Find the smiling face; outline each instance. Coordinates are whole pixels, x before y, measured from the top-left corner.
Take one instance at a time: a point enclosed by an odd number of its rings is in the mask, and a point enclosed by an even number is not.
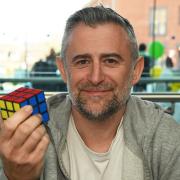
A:
[[[136,83],[140,77],[141,69],[137,67],[138,62],[135,67],[133,61],[131,58],[131,54],[128,36],[124,30],[118,25],[112,23],[102,24],[95,27],[90,27],[84,24],[80,24],[74,29],[69,37],[66,53],[65,67],[61,61],[56,61],[61,72],[62,77],[67,84],[74,109],[78,111],[82,115],[88,119],[101,120],[106,119],[124,107],[129,96],[132,85]],[[139,71],[135,70],[139,69]]]

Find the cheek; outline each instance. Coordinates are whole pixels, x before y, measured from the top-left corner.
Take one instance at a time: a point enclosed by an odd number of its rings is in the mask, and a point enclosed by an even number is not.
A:
[[[127,80],[127,73],[124,69],[118,68],[120,69],[114,69],[116,68],[112,69],[110,70],[112,71],[107,71],[105,72],[105,76],[112,80],[113,81],[117,82],[116,83],[116,84],[120,84],[124,82],[125,80],[126,78]]]
[[[86,77],[86,74],[83,70],[79,69],[81,70],[76,70],[72,68],[69,72],[68,79],[68,83],[71,88],[76,89],[81,82],[85,81]]]
[[[124,70],[117,72],[118,73],[112,72],[110,78],[111,76],[111,80],[113,80],[120,89],[121,89],[128,86],[132,85],[132,71],[127,70],[129,71],[127,71]]]

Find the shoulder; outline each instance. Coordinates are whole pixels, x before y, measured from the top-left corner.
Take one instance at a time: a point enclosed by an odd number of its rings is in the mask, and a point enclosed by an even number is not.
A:
[[[155,103],[143,100],[137,97],[133,96],[131,96],[127,105],[127,109],[125,115],[125,126],[128,132],[129,133],[137,137],[137,141],[142,144],[142,142],[148,141],[148,143],[156,142],[157,146],[164,143],[170,145],[174,146],[175,145],[180,144],[180,125],[176,122],[172,116],[164,112],[164,111],[160,106]]]
[[[70,116],[71,108],[71,102],[69,98],[68,93],[59,93],[47,99],[48,113],[49,111],[50,120],[48,124],[50,125],[54,124],[53,125],[57,127],[55,128],[60,128],[63,124],[63,126],[66,125],[68,120]]]
[[[67,93],[59,93],[57,94],[52,96],[47,99],[47,102],[49,109],[53,109],[58,106],[61,105],[62,102],[65,101],[66,101]]]
[[[166,113],[156,104],[152,102],[145,101],[137,97],[131,96],[128,102],[126,112],[124,116],[123,126],[124,130],[124,135],[126,146],[135,154],[143,160],[144,166],[150,170],[152,168],[156,170],[156,166],[161,167],[161,174],[164,170],[166,167],[167,172],[166,174],[175,173],[172,171],[172,167],[179,167],[180,163],[180,126],[173,118],[173,117]],[[179,175],[179,168],[177,170],[177,171]]]
[[[157,105],[151,102],[144,101],[136,97],[132,97],[130,101],[129,107],[135,106],[134,113],[130,112],[129,114],[133,114],[130,120],[131,122],[129,126],[130,130],[128,132],[126,129],[126,134],[131,134],[125,136],[129,137],[126,139],[130,148],[132,151],[136,150],[136,153],[144,159],[144,166],[151,172],[153,172],[153,176],[159,178],[160,173],[163,180],[164,179],[179,179],[180,174],[179,170],[180,160],[180,125],[174,120],[172,116],[166,113]],[[157,167],[159,168],[157,173]]]
[[[142,124],[143,125],[147,126],[151,126],[154,124],[158,123],[158,122],[165,114],[164,110],[157,104],[153,102],[145,100],[143,100],[140,98],[136,96],[130,96],[128,103],[127,102],[127,107],[125,115],[129,118]]]

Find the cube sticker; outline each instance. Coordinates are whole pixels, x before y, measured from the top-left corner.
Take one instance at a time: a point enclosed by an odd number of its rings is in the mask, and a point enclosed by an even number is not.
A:
[[[33,107],[33,111],[32,114],[38,114],[38,113],[42,115],[42,121],[43,123],[47,123],[49,119],[49,114],[48,114],[46,101],[44,93],[42,90],[38,89],[28,88],[22,87],[4,96],[0,97],[0,105],[1,115],[3,119],[4,120],[5,120],[10,117],[17,111],[21,108],[26,105],[30,105]]]

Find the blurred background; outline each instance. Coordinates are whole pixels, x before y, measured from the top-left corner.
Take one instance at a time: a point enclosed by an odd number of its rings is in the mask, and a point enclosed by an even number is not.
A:
[[[140,82],[132,89],[132,93],[141,96],[142,98],[158,102],[167,112],[171,114],[180,122],[180,89],[180,4],[180,0],[129,0],[79,0],[73,1],[68,0],[64,1],[54,0],[0,0],[0,77],[0,93],[4,94],[23,86],[43,89],[47,92],[52,92],[67,91],[66,86],[63,82],[60,75],[57,70],[55,63],[55,57],[60,54],[61,41],[66,20],[73,12],[87,6],[94,6],[100,4],[113,9],[118,13],[128,19],[134,27],[139,45],[139,51],[140,55],[144,56],[145,64],[144,71]]]

